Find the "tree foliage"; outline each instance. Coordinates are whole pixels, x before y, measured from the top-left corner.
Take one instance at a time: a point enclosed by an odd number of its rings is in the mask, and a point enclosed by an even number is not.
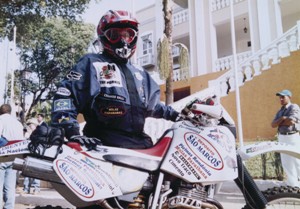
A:
[[[188,49],[185,45],[180,43],[177,43],[173,45],[177,47],[178,47],[180,52],[179,58],[180,72],[180,79],[183,80],[188,80],[190,79],[189,68],[189,54]]]
[[[39,28],[41,24],[43,24],[47,18],[51,17],[61,17],[67,19],[71,21],[75,21],[78,16],[84,12],[87,7],[90,0],[78,0],[74,1],[58,0],[0,0],[0,37],[8,36],[12,40],[13,33],[12,28],[17,25],[19,35],[22,34],[25,39],[30,30]],[[19,43],[21,37],[17,37],[17,43]]]
[[[159,71],[160,78],[165,80],[166,79],[169,77],[170,73],[170,59],[169,48],[170,48],[168,40],[165,34],[164,33],[161,39],[159,39],[157,46],[158,55],[157,64]]]
[[[60,18],[47,19],[37,30],[30,29],[27,34],[27,40],[21,47],[21,62],[24,68],[15,75],[20,79],[15,79],[20,82],[17,86],[21,86],[23,94],[32,96],[31,106],[27,112],[27,117],[32,112],[32,108],[39,103],[52,98],[56,90],[56,86],[81,56],[87,52],[88,45],[94,37],[94,33],[95,29],[93,25],[85,24],[79,22],[70,24],[69,22]]]

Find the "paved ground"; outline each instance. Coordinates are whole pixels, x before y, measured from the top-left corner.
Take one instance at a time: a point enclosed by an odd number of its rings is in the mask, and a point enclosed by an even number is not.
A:
[[[38,205],[41,206],[51,205],[54,206],[60,206],[64,208],[75,209],[75,207],[68,202],[58,193],[52,189],[46,189],[42,188],[41,192],[37,195],[29,194],[16,194],[16,205],[15,209],[29,209],[33,208]],[[244,200],[241,193],[237,187],[234,182],[225,182],[221,187],[218,193],[215,197],[223,206],[226,209],[241,209],[245,204]],[[279,186],[283,184],[282,182],[274,181],[268,181],[256,180],[258,187],[262,190],[276,186]]]
[[[21,194],[17,193],[16,196],[16,204],[15,209],[24,209],[33,208],[36,206],[45,206],[49,205],[56,206],[60,206],[64,208],[75,209],[75,207],[68,202],[57,192],[53,189],[43,188],[41,188],[41,192],[37,194]],[[17,190],[21,190],[19,187]]]

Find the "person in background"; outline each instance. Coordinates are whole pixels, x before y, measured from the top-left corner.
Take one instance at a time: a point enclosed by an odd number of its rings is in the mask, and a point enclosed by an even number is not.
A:
[[[12,170],[12,162],[7,162],[3,163],[0,163],[0,196],[1,194],[0,202],[0,206],[6,209],[14,209],[15,203],[16,180],[17,174],[16,170]],[[1,139],[6,139],[7,141],[16,140],[24,140],[23,133],[23,126],[20,121],[19,122],[15,116],[11,115],[12,109],[9,104],[4,104],[0,106],[0,131]],[[4,200],[4,205],[2,204]]]
[[[179,114],[169,106],[164,105],[160,101],[160,88],[152,78],[142,67],[132,64],[129,59],[135,53],[138,36],[138,22],[128,11],[119,11],[109,10],[100,20],[97,28],[98,38],[104,48],[102,54],[90,54],[84,55],[68,74],[59,87],[54,97],[52,106],[51,125],[55,127],[60,127],[64,128],[66,138],[70,141],[78,142],[89,147],[102,143],[107,146],[121,147],[132,149],[141,149],[153,146],[152,138],[143,131],[146,117],[163,118],[167,120],[176,121]],[[86,122],[83,132],[84,136],[80,135],[77,117],[78,113],[82,113]],[[101,142],[95,138],[101,139]]]
[[[40,192],[40,180],[38,179],[28,177],[24,177],[23,186],[23,191],[20,193],[25,194],[30,194],[30,188],[33,187],[33,194],[36,194]],[[27,127],[25,135],[26,140],[27,138],[28,140],[31,134],[41,123],[42,120],[41,119],[39,123],[39,116],[36,117],[38,118],[32,118],[28,120],[27,121],[26,123]]]
[[[44,116],[45,118],[44,114],[40,113],[38,114],[37,115],[37,120],[39,124],[37,125],[42,126],[47,126],[47,125],[44,121]]]
[[[300,147],[300,137],[299,133],[300,127],[300,110],[298,105],[291,103],[291,99],[292,95],[291,91],[287,90],[283,90],[275,94],[278,96],[280,101],[281,107],[277,113],[271,124],[272,128],[277,128],[278,134],[278,138],[279,142],[283,142],[291,145],[296,147]],[[287,185],[292,186],[296,186],[300,187],[300,180],[299,182],[300,174],[300,159],[290,156],[286,154],[281,154],[281,159],[282,165],[287,177]]]

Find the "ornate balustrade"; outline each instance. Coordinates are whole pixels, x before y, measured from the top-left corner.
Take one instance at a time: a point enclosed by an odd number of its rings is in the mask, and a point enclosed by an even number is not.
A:
[[[229,56],[223,57],[216,60],[215,65],[215,71],[220,71],[228,69],[232,69],[233,67],[233,56],[231,55]],[[252,53],[251,51],[247,51],[242,53],[237,54],[237,60],[238,64],[242,63],[244,61],[252,55]]]
[[[211,0],[211,11],[214,12],[230,6],[230,0]],[[234,3],[238,3],[242,1],[246,1],[244,0],[234,0]]]
[[[251,80],[255,76],[260,75],[264,70],[268,70],[272,65],[280,63],[281,59],[290,55],[290,53],[299,49],[300,41],[300,33],[299,35],[300,27],[300,21],[298,21],[296,26],[295,26],[289,30],[280,37],[271,42],[268,46],[258,51],[257,52],[238,64],[238,82],[239,86],[243,85],[247,81]],[[220,96],[225,96],[236,89],[235,84],[235,74],[231,64],[228,64],[230,70],[218,78],[209,82],[209,87],[217,86],[218,91]]]
[[[188,9],[184,9],[186,10],[183,10],[179,12],[174,13],[173,16],[173,26],[183,23],[188,21],[189,13],[188,14]]]

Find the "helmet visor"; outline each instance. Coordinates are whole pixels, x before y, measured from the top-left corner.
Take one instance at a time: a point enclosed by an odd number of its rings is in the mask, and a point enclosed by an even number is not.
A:
[[[126,41],[129,44],[134,40],[137,35],[137,33],[134,29],[130,28],[110,28],[104,32],[104,36],[112,43],[116,43],[122,39]]]

